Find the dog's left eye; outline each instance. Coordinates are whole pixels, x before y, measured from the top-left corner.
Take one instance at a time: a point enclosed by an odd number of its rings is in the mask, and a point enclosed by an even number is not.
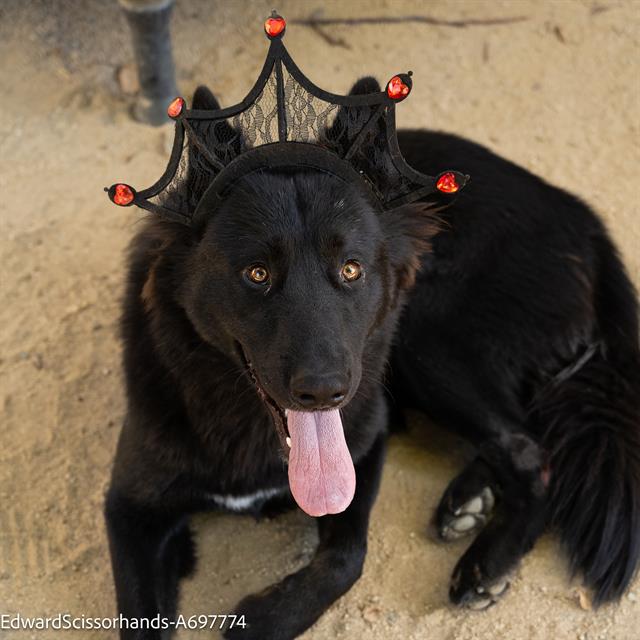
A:
[[[248,279],[252,282],[256,284],[266,284],[269,280],[270,276],[268,270],[262,265],[254,265],[245,269],[245,274]]]
[[[347,282],[352,282],[357,280],[361,277],[362,273],[362,267],[358,262],[353,260],[348,260],[343,266],[341,270],[341,278]]]

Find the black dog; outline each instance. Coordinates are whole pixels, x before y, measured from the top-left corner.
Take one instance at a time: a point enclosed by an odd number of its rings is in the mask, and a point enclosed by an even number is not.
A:
[[[400,134],[400,146],[411,165],[433,175],[443,166],[457,166],[473,177],[454,205],[437,216],[420,202],[380,215],[355,188],[317,171],[265,171],[245,177],[199,235],[183,225],[153,220],[133,241],[123,323],[129,412],[120,438],[106,511],[119,611],[129,617],[175,616],[179,579],[194,569],[195,559],[187,518],[196,511],[213,508],[256,513],[295,504],[318,518],[319,545],[310,565],[236,607],[248,626],[226,629],[228,638],[293,638],[309,627],[361,574],[366,551],[369,514],[378,488],[389,420],[383,378],[399,403],[417,407],[472,438],[479,455],[448,487],[435,518],[444,540],[481,531],[454,571],[450,594],[453,602],[484,609],[505,591],[509,574],[548,524],[558,527],[575,571],[581,571],[598,604],[619,597],[634,575],[640,552],[640,361],[636,296],[613,246],[598,218],[583,203],[475,144],[446,134],[410,130]],[[194,108],[215,108],[214,98],[202,88],[194,96]],[[160,637],[160,631],[129,631],[121,637]]]

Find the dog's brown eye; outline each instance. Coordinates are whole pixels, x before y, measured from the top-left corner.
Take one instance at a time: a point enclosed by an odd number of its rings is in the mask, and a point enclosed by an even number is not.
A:
[[[264,266],[260,265],[254,265],[253,267],[249,267],[246,271],[247,276],[253,283],[260,284],[265,284],[269,279],[269,272]]]
[[[355,261],[351,260],[346,262],[343,266],[341,271],[341,275],[344,280],[348,282],[352,282],[360,278],[362,274],[362,268],[360,264]]]

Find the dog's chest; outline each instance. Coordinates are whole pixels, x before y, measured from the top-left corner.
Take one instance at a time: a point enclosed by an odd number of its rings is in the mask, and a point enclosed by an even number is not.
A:
[[[212,502],[214,506],[236,512],[253,511],[260,508],[267,501],[272,498],[283,496],[288,492],[288,486],[281,486],[258,490],[252,493],[236,495],[225,495],[214,493],[207,494],[207,498]]]

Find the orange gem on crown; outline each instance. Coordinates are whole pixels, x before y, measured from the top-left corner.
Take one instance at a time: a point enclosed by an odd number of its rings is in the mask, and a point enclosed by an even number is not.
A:
[[[167,113],[169,117],[174,118],[180,115],[184,107],[185,102],[182,97],[176,97],[169,105],[167,109]]]
[[[392,99],[397,100],[405,98],[409,94],[411,87],[406,83],[403,80],[400,76],[395,76],[388,82],[387,89],[387,95]]]
[[[131,187],[125,184],[116,184],[113,195],[113,202],[120,206],[126,206],[130,204],[134,199],[134,193]]]
[[[448,172],[441,175],[437,181],[436,185],[437,189],[444,193],[454,193],[458,191],[460,187],[453,172]]]
[[[273,15],[264,22],[264,27],[266,34],[270,37],[275,37],[283,33],[286,27],[286,22],[284,18],[278,15]]]

